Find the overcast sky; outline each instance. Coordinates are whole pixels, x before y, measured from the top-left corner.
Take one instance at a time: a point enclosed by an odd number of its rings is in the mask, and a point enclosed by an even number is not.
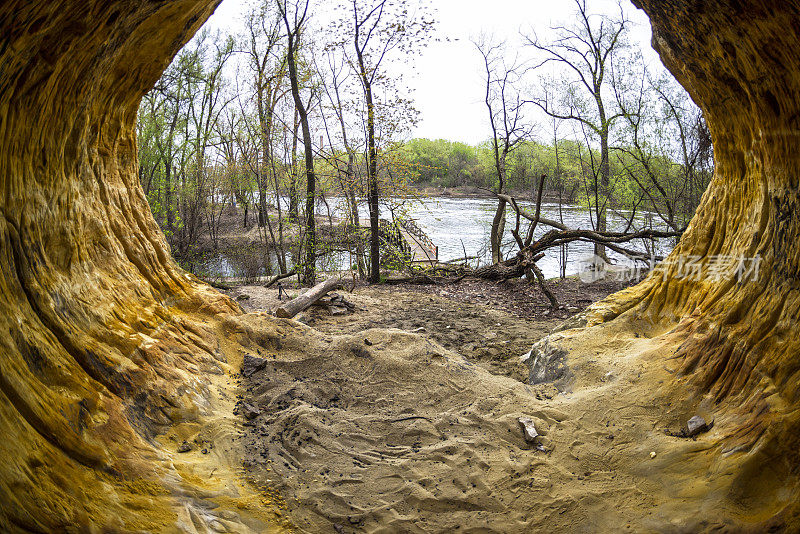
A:
[[[421,119],[412,137],[442,138],[476,144],[490,137],[487,114],[483,100],[483,61],[470,40],[482,33],[518,43],[520,30],[528,34],[533,30],[546,40],[548,30],[553,24],[571,24],[576,8],[572,0],[431,0],[438,23],[438,35],[452,40],[432,43],[415,62],[415,72],[406,76],[405,83],[414,90],[413,97]],[[648,63],[658,62],[658,57],[650,45],[651,30],[647,17],[627,0],[622,0],[622,9],[633,23],[630,39],[633,44],[642,48]],[[224,0],[207,24],[209,28],[237,32],[241,27],[241,19],[253,0]],[[587,0],[589,12],[617,15],[620,10],[615,0]]]

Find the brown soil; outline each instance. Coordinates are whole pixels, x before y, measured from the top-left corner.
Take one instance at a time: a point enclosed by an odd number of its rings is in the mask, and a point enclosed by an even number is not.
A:
[[[552,382],[531,386],[513,378],[526,378],[518,357],[569,313],[568,309],[546,317],[517,315],[485,304],[499,290],[494,284],[468,284],[446,287],[363,287],[345,296],[358,307],[353,315],[331,317],[326,310],[314,309],[299,318],[315,328],[290,320],[274,320],[256,312],[242,318],[253,332],[271,329],[246,356],[242,369],[242,398],[237,411],[245,425],[242,432],[245,474],[258,487],[269,488],[285,498],[291,523],[304,532],[567,532],[650,531],[677,518],[693,532],[704,528],[686,519],[689,509],[669,495],[675,491],[657,480],[690,447],[708,447],[663,433],[695,410],[678,399],[655,396],[651,385],[669,376],[658,358],[633,356],[653,349],[652,340],[608,328],[594,338],[571,341],[571,330],[548,338],[564,345],[569,357],[570,384],[560,390]],[[239,301],[249,308],[264,309],[277,303],[275,290],[251,287],[230,291],[250,298]],[[534,420],[543,451],[525,441],[517,419],[524,417]],[[574,298],[593,291],[572,284]],[[538,299],[533,293],[527,309],[536,312]]]
[[[244,471],[248,481],[285,499],[289,520],[303,532],[663,532],[737,531],[735,516],[715,513],[725,509],[725,491],[709,491],[708,481],[685,468],[689,455],[706,469],[715,458],[714,445],[731,422],[709,402],[698,402],[680,391],[657,387],[675,375],[675,364],[665,364],[674,349],[668,329],[631,315],[628,323],[602,324],[589,331],[573,328],[553,334],[537,345],[539,356],[564,366],[565,373],[555,382],[526,385],[527,370],[518,360],[531,344],[588,302],[618,287],[613,284],[583,285],[574,280],[552,285],[566,308],[549,314],[537,289],[518,282],[502,285],[474,281],[448,286],[365,286],[342,294],[358,307],[352,315],[331,316],[327,309],[312,309],[298,317],[302,322],[269,318],[262,312],[241,317],[245,332],[261,332],[243,352],[241,398],[236,411],[244,423],[241,435]],[[252,312],[277,306],[277,290],[251,286],[232,289],[230,294]],[[692,439],[679,438],[681,426],[695,414],[716,422],[711,430]],[[746,494],[756,508],[772,515],[781,500],[761,487]],[[541,436],[536,444],[526,443],[518,419],[530,419]]]
[[[504,375],[523,381],[527,379],[528,369],[519,359],[533,344],[571,316],[585,309],[588,305],[626,286],[617,282],[605,281],[585,284],[576,279],[564,279],[547,282],[562,307],[554,311],[537,286],[516,280],[498,284],[479,280],[464,280],[456,284],[442,285],[383,285],[358,287],[352,292],[338,292],[356,306],[354,313],[342,316],[332,316],[326,307],[312,307],[296,318],[300,321],[326,334],[354,334],[370,328],[394,328],[427,336],[447,349],[455,351],[493,374]],[[277,288],[266,289],[259,286],[239,286],[227,292],[248,312],[271,311],[279,305]],[[291,287],[287,294],[292,297],[301,291]]]

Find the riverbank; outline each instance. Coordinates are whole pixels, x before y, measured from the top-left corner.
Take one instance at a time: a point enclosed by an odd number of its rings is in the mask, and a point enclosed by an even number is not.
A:
[[[193,257],[178,257],[184,267],[204,279],[220,283],[232,278],[254,281],[280,272],[279,258],[290,270],[292,260],[298,252],[297,239],[300,235],[300,228],[296,223],[288,224],[285,220],[282,233],[272,221],[272,230],[255,226],[255,218],[251,216],[248,228],[242,228],[243,219],[232,207],[219,218],[219,229],[216,247],[207,237],[197,241]],[[421,229],[438,249],[438,259],[442,262],[466,257],[477,258],[472,265],[489,261],[487,246],[491,227],[497,205],[495,199],[449,198],[442,196],[432,196],[423,201],[410,204],[405,215]],[[337,224],[341,219],[335,199],[328,199],[328,206],[320,205],[326,215],[317,215],[318,270],[350,270],[355,263],[355,257],[350,252],[357,235],[345,225]],[[557,277],[566,263],[566,273],[572,275],[580,271],[582,261],[592,256],[594,251],[592,243],[572,242],[563,250],[553,250],[536,262],[547,278]],[[573,228],[591,228],[591,214],[584,208],[577,206],[559,208],[551,204],[542,206],[542,216],[555,220],[562,220],[566,226]],[[609,213],[608,226],[610,230],[624,231],[628,223],[620,214]],[[674,245],[668,238],[656,242],[658,255],[665,256]],[[515,223],[512,209],[507,212],[506,229],[513,228]],[[507,254],[514,254],[515,247],[507,231],[506,240]],[[533,238],[540,238],[550,228],[539,224]],[[273,245],[273,236],[279,244],[283,235],[283,253]],[[634,242],[629,246],[645,251],[645,243]],[[646,223],[640,215],[636,220],[639,227]],[[624,258],[610,254],[615,261],[624,262]],[[361,215],[363,221],[367,216],[365,211]]]

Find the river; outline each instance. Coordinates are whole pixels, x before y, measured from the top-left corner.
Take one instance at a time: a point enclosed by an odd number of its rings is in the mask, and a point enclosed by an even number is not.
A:
[[[497,204],[497,200],[489,199],[433,197],[420,201],[408,202],[400,209],[422,229],[439,248],[439,261],[456,260],[465,256],[480,258],[470,261],[472,265],[487,263],[490,257],[488,247],[490,228]],[[593,254],[593,244],[573,241],[563,253],[558,248],[549,250],[545,257],[537,263],[547,278],[558,277],[562,271],[562,264],[566,258],[565,274],[570,275],[578,273],[583,267],[583,261]],[[542,217],[561,221],[570,228],[592,229],[589,209],[578,206],[560,206],[556,204],[542,203]],[[234,260],[223,255],[205,261],[198,274],[202,276],[220,277],[241,276],[241,269],[234,265]],[[352,263],[348,253],[328,254],[320,267],[326,269],[345,269]],[[335,217],[344,218],[341,199],[329,198],[326,205],[321,202],[318,206],[319,214],[327,216],[329,211]],[[510,230],[515,227],[515,216],[509,206],[507,217],[504,249],[510,254],[516,249]],[[622,231],[631,212],[613,213],[609,211],[609,230]],[[656,241],[656,255],[666,255],[675,243],[670,238]],[[637,228],[648,226],[648,213],[637,213],[634,221]],[[640,241],[626,244],[627,248],[645,251],[645,244]],[[391,219],[391,209],[382,205],[380,214],[382,218]],[[535,233],[536,239],[551,228],[540,224]],[[610,253],[611,259],[618,263],[627,263],[624,257]],[[361,205],[360,210],[361,219],[368,219],[367,206]],[[522,202],[522,206],[533,212],[535,208],[534,204]],[[666,229],[656,223],[654,218],[653,227]],[[523,220],[523,232],[527,227],[527,222]]]

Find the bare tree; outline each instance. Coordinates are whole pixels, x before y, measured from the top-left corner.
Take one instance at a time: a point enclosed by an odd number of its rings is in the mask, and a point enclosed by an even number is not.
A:
[[[270,183],[275,177],[270,175],[272,170],[273,150],[273,141],[276,106],[285,93],[286,57],[281,46],[280,20],[269,11],[269,3],[249,14],[247,22],[246,47],[242,52],[248,57],[248,64],[253,76],[252,82],[253,102],[256,108],[259,131],[259,162],[255,168],[258,193],[257,209],[258,213],[258,226],[264,228],[267,224],[267,191]]]
[[[301,277],[303,284],[314,285],[316,276],[316,242],[315,219],[315,197],[316,179],[314,171],[314,156],[310,130],[307,106],[302,99],[297,66],[297,57],[300,44],[300,40],[308,14],[309,0],[295,2],[292,7],[291,20],[286,0],[276,0],[277,5],[285,26],[287,41],[287,62],[292,94],[301,127],[305,158],[306,184],[306,225],[304,239],[304,256]]]
[[[619,16],[614,19],[604,15],[592,15],[588,13],[585,0],[576,0],[578,23],[573,26],[557,26],[552,29],[556,36],[551,42],[543,42],[535,35],[525,37],[528,44],[544,56],[535,68],[553,64],[563,69],[567,74],[557,87],[544,87],[541,97],[535,98],[531,101],[548,115],[557,119],[575,121],[595,138],[600,148],[599,165],[592,165],[594,172],[594,198],[592,202],[595,216],[594,227],[597,232],[607,231],[607,209],[610,196],[611,169],[610,160],[610,135],[615,122],[624,116],[622,110],[612,108],[615,102],[609,88],[612,83],[612,64],[625,45],[623,39],[629,23],[621,8]],[[604,244],[595,242],[595,253],[602,257],[606,256]],[[553,95],[555,91],[563,92],[563,97],[557,100]]]
[[[665,75],[655,80],[644,67],[637,92],[624,94],[616,92],[620,107],[627,110],[628,135],[617,154],[617,159],[627,174],[637,185],[652,209],[663,223],[674,230],[682,232],[693,214],[713,171],[713,155],[710,137],[701,110],[694,105],[683,90],[679,89],[671,78]]]
[[[337,55],[335,48],[329,47],[325,50],[326,63],[326,75],[320,74],[320,85],[325,94],[340,129],[340,140],[346,160],[342,161],[338,154],[333,148],[335,144],[325,114],[321,114],[331,152],[330,157],[332,166],[336,169],[336,179],[345,201],[349,224],[353,231],[356,248],[356,263],[359,275],[363,277],[366,272],[366,266],[364,262],[364,252],[357,198],[357,193],[359,182],[356,165],[356,148],[353,144],[352,138],[348,134],[348,126],[345,114],[345,108],[346,104],[343,95],[343,88],[350,74],[346,68],[345,58]],[[321,73],[324,67],[317,65],[317,71]]]
[[[498,197],[498,205],[491,225],[490,240],[492,263],[498,263],[503,260],[501,248],[505,225],[507,203],[503,196],[506,192],[507,158],[520,142],[530,137],[532,126],[525,121],[524,112],[526,102],[521,96],[518,88],[525,70],[524,66],[516,57],[507,63],[506,58],[507,54],[504,43],[491,43],[487,37],[473,43],[483,59],[485,70],[485,88],[484,101],[487,108],[492,135],[491,142],[496,178],[494,192]]]
[[[370,281],[374,283],[380,281],[379,177],[378,126],[378,104],[374,91],[376,86],[383,86],[391,82],[384,72],[385,63],[393,51],[403,52],[406,58],[423,44],[433,25],[433,20],[427,18],[424,10],[418,4],[414,10],[410,0],[348,0],[349,20],[342,20],[336,26],[336,32],[343,36],[340,44],[355,53],[347,56],[356,72],[361,85],[366,111],[365,129],[366,133],[367,193],[370,220]],[[345,39],[349,39],[351,48],[345,46]]]

